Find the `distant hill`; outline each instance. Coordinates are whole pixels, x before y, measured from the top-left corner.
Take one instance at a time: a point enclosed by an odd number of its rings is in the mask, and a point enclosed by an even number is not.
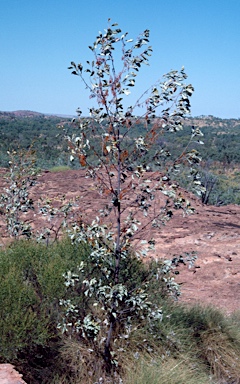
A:
[[[197,137],[191,147],[198,150],[203,160],[200,170],[203,184],[211,191],[207,202],[214,204],[227,204],[231,203],[240,204],[240,119],[223,119],[212,116],[199,116],[185,119],[183,130],[176,133],[166,132],[159,134],[155,145],[148,153],[148,163],[154,170],[154,161],[151,163],[155,153],[160,150],[167,150],[171,155],[171,159],[177,159],[189,144],[193,126],[200,128],[204,135],[203,137]],[[37,166],[43,169],[49,169],[55,166],[67,165],[79,169],[79,163],[73,164],[69,162],[69,152],[64,137],[66,133],[70,134],[77,132],[71,123],[73,116],[47,114],[25,110],[8,112],[4,111],[0,112],[0,167],[8,167],[7,151],[12,149],[27,148],[33,145],[36,152]],[[134,139],[142,135],[146,129],[143,120],[139,119],[139,123],[132,126],[128,133],[128,140],[125,144],[129,147],[134,144]],[[189,181],[182,169],[177,180],[184,188],[189,189]],[[99,136],[91,137],[96,149],[100,147],[101,131]],[[204,145],[199,144],[204,141]]]
[[[207,115],[209,116],[204,116],[192,117],[188,119],[185,120],[187,125],[189,122],[193,125],[200,127],[204,127],[208,126],[214,128],[226,128],[233,127],[237,126],[240,127],[240,118],[236,118],[224,119],[212,116],[213,115]]]
[[[205,127],[207,126],[217,128],[221,128],[219,127],[225,128],[230,127],[240,126],[240,118],[235,118],[225,119],[217,117],[210,115],[202,116],[191,117],[185,119],[185,125],[194,125],[200,127]],[[28,110],[17,110],[15,111],[0,111],[0,118],[5,117],[44,117],[48,118],[53,117],[65,118],[68,119],[76,117],[76,115],[71,115],[51,113],[44,113]]]
[[[16,111],[11,111],[7,112],[3,111],[0,111],[0,118],[3,117],[29,117],[44,116],[44,114],[42,113],[37,112],[28,110],[18,110]]]
[[[5,117],[19,117],[23,118],[36,117],[45,117],[47,118],[52,116],[55,117],[68,118],[72,118],[75,116],[73,115],[55,114],[54,113],[50,114],[47,114],[34,111],[26,110],[18,110],[16,111],[0,111],[0,118]]]

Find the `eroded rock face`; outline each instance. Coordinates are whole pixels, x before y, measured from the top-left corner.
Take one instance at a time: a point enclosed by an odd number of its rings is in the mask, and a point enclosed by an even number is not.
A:
[[[0,364],[0,384],[27,384],[22,378],[22,374],[19,373],[15,370],[13,365],[7,363],[5,364]]]
[[[156,240],[156,249],[152,256],[157,259],[162,258],[170,259],[176,255],[194,252],[198,254],[195,268],[181,267],[180,274],[176,276],[177,282],[181,284],[182,295],[179,300],[192,304],[200,303],[213,305],[229,313],[239,310],[240,296],[240,225],[239,221],[240,215],[240,205],[232,205],[219,207],[202,205],[201,201],[185,191],[184,194],[196,210],[195,214],[188,216],[184,216],[181,210],[174,211],[173,218],[164,226],[159,229],[145,226],[148,218],[143,217],[139,218],[144,229],[144,239],[148,235]],[[32,198],[36,202],[41,198],[49,198],[53,200],[58,196],[65,195],[67,200],[78,198],[78,208],[76,208],[76,217],[81,214],[83,221],[90,221],[99,215],[99,209],[103,209],[109,201],[109,196],[99,194],[96,185],[90,178],[86,178],[83,170],[71,170],[71,171],[55,173],[43,172],[36,185],[31,190]],[[45,222],[48,217],[37,214],[37,210],[29,212],[26,216],[35,230],[49,226],[49,222]],[[2,215],[0,215],[0,247],[7,244],[8,236]],[[153,202],[157,207],[163,206],[165,197],[160,192]],[[4,178],[0,177],[0,192],[4,187]],[[0,176],[7,170],[0,169]],[[50,224],[55,225],[57,230],[57,221]],[[151,173],[146,176],[151,179]],[[140,236],[137,241],[142,241]]]

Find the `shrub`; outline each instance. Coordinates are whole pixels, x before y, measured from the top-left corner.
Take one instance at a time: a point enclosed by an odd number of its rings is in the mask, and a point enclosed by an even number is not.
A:
[[[11,244],[7,249],[0,251],[0,362],[12,362],[22,371],[26,372],[26,380],[32,383],[44,382],[38,378],[46,375],[51,378],[54,362],[58,353],[60,338],[56,329],[56,324],[59,320],[59,300],[65,293],[63,274],[66,269],[86,258],[87,247],[79,245],[76,247],[71,245],[70,240],[66,239],[57,244],[47,247],[32,241],[18,241]]]

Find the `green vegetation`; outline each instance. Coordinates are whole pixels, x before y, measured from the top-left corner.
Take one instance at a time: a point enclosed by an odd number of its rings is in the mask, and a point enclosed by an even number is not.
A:
[[[30,241],[15,241],[5,250],[1,250],[0,256],[0,361],[14,363],[27,374],[28,383],[41,383],[46,374],[50,382],[51,372],[53,368],[60,339],[56,331],[56,325],[59,320],[59,299],[65,292],[62,275],[66,269],[73,266],[86,257],[87,251],[86,246],[74,247],[69,240],[65,240],[49,248]]]
[[[187,144],[192,125],[196,127],[200,126],[204,136],[201,140],[205,143],[200,147],[203,161],[199,170],[202,176],[203,185],[209,187],[209,179],[215,180],[213,187],[207,200],[207,203],[216,205],[233,203],[240,204],[240,189],[239,185],[240,171],[240,142],[239,137],[240,121],[236,119],[221,119],[213,117],[200,117],[196,118],[188,118],[184,125],[184,130],[178,132],[174,135],[169,133],[163,137],[159,137],[156,144],[158,148],[167,149],[174,156],[179,155],[183,150]],[[12,150],[27,149],[33,144],[37,158],[36,165],[43,169],[49,169],[55,171],[65,170],[69,167],[79,168],[80,165],[70,163],[68,154],[67,143],[62,141],[63,129],[70,135],[74,128],[70,119],[39,115],[28,117],[19,117],[9,113],[0,113],[0,133],[1,137],[0,150],[0,167],[8,167],[8,160],[7,151]],[[144,129],[144,124],[140,121],[131,133],[128,145],[131,146],[133,142],[133,136],[138,137]],[[184,169],[178,180],[182,186],[191,189],[190,185],[186,180]],[[154,152],[154,147],[148,156],[150,157]],[[96,138],[96,143],[101,144]]]
[[[82,244],[72,245],[69,239],[65,239],[48,247],[27,240],[16,241],[0,253],[0,363],[11,362],[24,374],[25,381],[32,384],[60,384],[95,383],[94,379],[91,375],[91,362],[94,361],[95,367],[101,364],[101,358],[86,344],[79,342],[79,335],[64,336],[56,327],[62,316],[62,308],[59,304],[59,300],[67,295],[63,275],[67,269],[74,270],[76,265],[88,261],[89,249]],[[229,318],[213,308],[189,307],[180,305],[165,294],[164,284],[160,279],[158,284],[149,284],[148,293],[155,305],[161,305],[163,312],[162,320],[155,323],[154,328],[138,324],[136,332],[130,334],[126,350],[121,355],[120,364],[123,382],[128,384],[163,383],[170,384],[203,383],[238,383],[240,375],[239,355],[240,351],[240,318],[238,312]],[[130,265],[126,266],[126,279],[131,274],[131,284],[139,286],[150,271],[154,271],[154,265],[146,265],[133,257]],[[78,292],[80,300],[85,300],[83,296]]]
[[[60,166],[62,165],[58,166],[56,166],[49,169],[50,172],[63,172],[67,171],[71,169],[69,166],[64,165]]]
[[[202,194],[202,201],[207,204],[224,205],[232,203],[236,204],[240,204],[240,154],[240,143],[239,139],[240,123],[240,119],[222,119],[211,116],[188,119],[186,123],[186,128],[190,130],[192,125],[200,126],[203,134],[203,139],[204,145],[201,146],[201,156],[203,160],[199,169],[201,176],[202,183],[206,189],[206,194]],[[185,133],[182,131],[177,133],[176,145],[180,147],[186,145],[186,140]],[[189,189],[183,170],[183,176],[179,180],[182,186]]]
[[[37,167],[49,169],[54,166],[66,165],[68,161],[67,150],[67,145],[62,139],[62,129],[68,125],[70,125],[70,119],[65,119],[49,116],[45,116],[40,114],[32,117],[24,116],[19,117],[9,113],[0,113],[0,133],[1,137],[0,150],[0,166],[4,167],[8,167],[8,159],[6,154],[8,150],[26,149],[32,146],[36,152],[37,162]]]

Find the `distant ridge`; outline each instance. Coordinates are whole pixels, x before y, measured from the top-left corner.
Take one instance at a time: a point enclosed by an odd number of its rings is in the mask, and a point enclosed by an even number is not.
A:
[[[42,113],[34,111],[26,110],[17,110],[15,111],[0,111],[0,117],[8,116],[11,117],[54,117],[67,118],[71,118],[76,117],[73,115],[56,114],[52,113],[53,114],[47,113]]]
[[[16,116],[17,117],[31,117],[40,116],[44,116],[44,114],[38,112],[27,110],[18,110],[16,111],[0,111],[0,114]]]
[[[188,117],[186,116],[184,120],[185,124],[191,124],[199,126],[203,126],[207,124],[214,126],[218,125],[221,126],[225,124],[223,123],[229,122],[234,123],[234,125],[239,124],[240,118],[221,118],[211,115],[202,115],[198,116],[192,116]],[[47,118],[56,117],[64,119],[69,119],[76,118],[76,115],[71,115],[52,113],[42,113],[34,111],[28,110],[17,110],[15,111],[0,111],[0,118],[7,117],[13,118],[15,117],[26,118],[43,117]]]

